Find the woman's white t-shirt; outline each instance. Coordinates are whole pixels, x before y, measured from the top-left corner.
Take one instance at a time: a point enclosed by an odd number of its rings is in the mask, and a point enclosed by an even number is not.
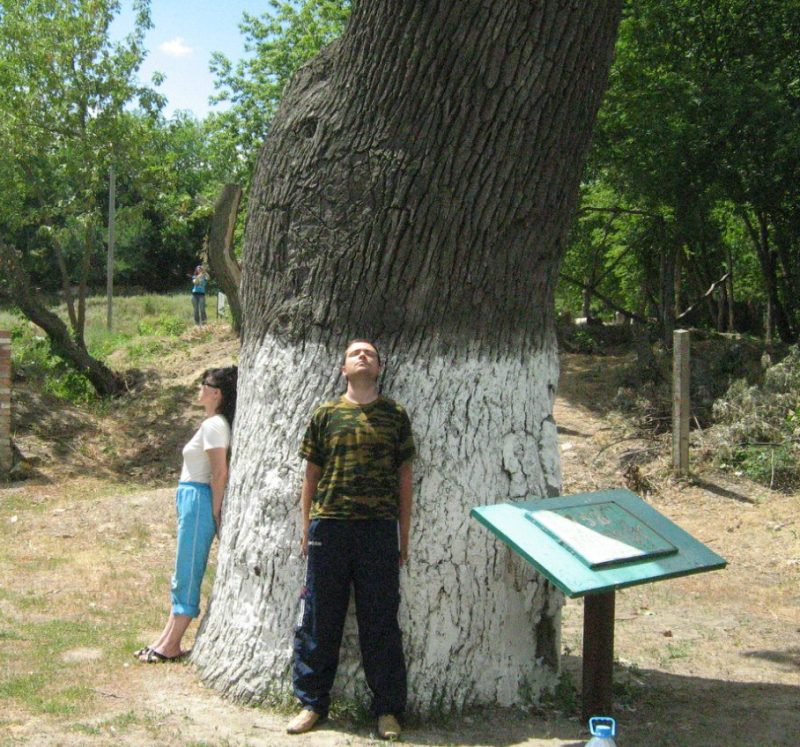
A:
[[[205,451],[215,448],[223,448],[227,449],[230,443],[231,433],[227,420],[221,415],[217,414],[204,420],[199,429],[185,446],[183,450],[183,465],[180,478],[180,482],[195,482],[209,484],[211,476],[211,463]]]

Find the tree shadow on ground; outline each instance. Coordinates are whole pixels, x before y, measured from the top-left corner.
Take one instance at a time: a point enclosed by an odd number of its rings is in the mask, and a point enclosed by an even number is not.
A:
[[[728,747],[732,744],[794,747],[800,728],[800,686],[763,682],[739,682],[666,673],[658,670],[616,668],[615,673],[613,714],[618,724],[617,743],[626,747]],[[580,718],[577,707],[560,711],[554,708],[521,710],[485,709],[433,723],[423,721],[410,721],[403,733],[403,743],[413,745],[450,745],[501,747],[542,744],[564,747],[582,747],[589,738],[587,729]],[[358,731],[360,736],[368,736],[370,730],[332,722],[326,728],[344,735]],[[797,655],[795,648],[783,652],[754,652],[745,655],[777,657],[793,662]],[[564,671],[580,671],[580,657],[564,657]]]
[[[777,664],[785,666],[789,671],[800,670],[800,647],[783,651],[764,650],[744,652],[743,656],[750,658],[759,658]]]
[[[110,471],[120,477],[134,478],[138,483],[158,485],[170,480],[177,481],[182,458],[182,448],[203,420],[203,411],[193,404],[197,390],[196,384],[172,384],[163,381],[161,375],[155,371],[148,371],[141,374],[141,379],[135,391],[120,405],[124,410],[124,418],[116,417],[119,424],[119,441],[117,450],[109,464]]]
[[[557,745],[561,747],[584,747],[589,736],[588,731],[575,719],[570,719],[557,713],[545,714],[537,710],[535,714],[517,709],[486,708],[468,712],[460,716],[449,718],[438,717],[433,723],[415,719],[406,719],[401,741],[405,745],[447,745],[493,747],[509,747],[528,744],[530,740],[542,740],[542,744]],[[339,735],[344,739],[356,736],[377,739],[374,727],[363,727],[331,720],[326,723],[323,728]]]
[[[589,438],[591,434],[582,432],[568,427],[558,426],[557,430],[558,430],[559,435],[565,435],[578,437],[585,438]]]
[[[632,669],[616,666],[614,676],[614,715],[618,723],[619,743],[631,747],[727,747],[732,744],[774,746],[795,745],[800,728],[800,686],[766,682],[744,682],[680,675],[649,669]],[[793,661],[797,656],[797,648],[779,652],[748,652],[743,656],[764,656],[772,661]],[[564,656],[562,662],[564,671],[580,673],[582,660],[577,656]]]
[[[106,473],[96,468],[92,454],[93,449],[90,445],[102,441],[102,432],[97,422],[80,409],[51,394],[39,391],[28,385],[15,383],[12,392],[12,438],[18,474],[25,480],[44,484],[51,481],[50,471],[54,465],[62,465],[61,477],[89,470]]]
[[[619,388],[630,384],[635,357],[631,355],[611,355],[602,357],[576,354],[562,353],[560,357],[561,374],[559,380],[557,395],[572,405],[582,407],[599,414],[606,414],[613,410],[618,409],[614,401],[614,394]]]
[[[173,384],[163,381],[158,371],[144,371],[129,379],[134,384],[126,394],[105,403],[105,407],[78,408],[61,399],[24,385],[16,385],[13,392],[14,441],[20,455],[28,465],[27,479],[47,479],[46,475],[62,465],[69,471],[61,476],[87,475],[110,480],[157,486],[177,480],[182,458],[182,448],[202,421],[202,410],[193,404],[196,397],[196,384]]]
[[[696,486],[721,497],[726,498],[753,505],[758,502],[751,498],[729,489],[704,479],[695,477],[692,481]]]

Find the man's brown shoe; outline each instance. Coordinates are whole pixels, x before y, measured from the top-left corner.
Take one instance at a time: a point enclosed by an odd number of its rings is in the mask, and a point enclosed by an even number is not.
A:
[[[304,709],[289,722],[286,731],[290,734],[301,734],[310,731],[318,722],[321,718],[319,714],[309,709]]]
[[[395,716],[391,714],[385,714],[378,717],[378,735],[381,739],[388,740],[398,740],[401,734],[401,728]]]

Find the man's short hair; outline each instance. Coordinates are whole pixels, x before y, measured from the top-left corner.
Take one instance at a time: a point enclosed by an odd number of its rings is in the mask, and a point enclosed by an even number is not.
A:
[[[381,358],[380,353],[377,347],[373,341],[369,339],[363,338],[356,338],[349,341],[345,347],[345,351],[343,355],[343,364],[346,359],[346,353],[353,344],[360,343],[364,343],[368,344],[375,349],[377,356],[379,365],[381,362]]]

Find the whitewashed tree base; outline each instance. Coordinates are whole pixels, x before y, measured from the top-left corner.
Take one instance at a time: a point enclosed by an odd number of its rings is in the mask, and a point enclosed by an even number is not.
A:
[[[413,359],[400,350],[389,358],[382,390],[408,408],[418,448],[410,562],[401,575],[401,618],[409,675],[409,707],[415,711],[450,710],[476,704],[511,705],[555,683],[555,671],[537,659],[537,629],[543,614],[554,632],[547,655],[551,663],[558,655],[558,617],[562,596],[468,515],[475,505],[557,494],[560,483],[555,426],[551,416],[557,373],[556,351],[489,361],[462,352],[458,359],[445,359],[417,350]],[[337,359],[315,344],[293,349],[268,338],[252,359],[241,361],[246,375],[236,423],[232,476],[226,503],[214,598],[193,656],[206,680],[239,699],[257,702],[290,690],[293,630],[297,620],[305,567],[299,552],[299,491],[302,463],[296,454],[302,432],[315,405],[342,392]],[[363,698],[364,683],[360,668],[355,621],[350,611],[335,690],[339,696]]]

